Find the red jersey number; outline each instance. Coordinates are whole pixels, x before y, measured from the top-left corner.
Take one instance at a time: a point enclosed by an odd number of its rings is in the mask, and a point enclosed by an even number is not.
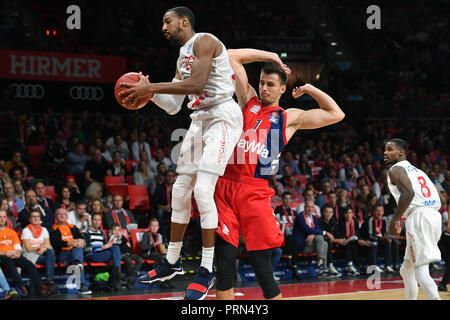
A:
[[[418,181],[421,187],[421,191],[424,197],[427,198],[431,196],[431,191],[427,185],[426,186],[426,181],[423,176],[419,176],[418,179]]]

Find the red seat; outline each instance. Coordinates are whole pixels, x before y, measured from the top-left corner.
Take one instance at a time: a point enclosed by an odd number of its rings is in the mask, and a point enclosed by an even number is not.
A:
[[[119,183],[121,184],[111,184],[108,191],[112,194],[114,195],[117,194],[121,195],[124,201],[127,201],[129,197],[128,184],[124,183]]]
[[[142,210],[146,210],[150,209],[150,200],[147,188],[145,185],[128,185],[128,191],[130,198],[129,206],[130,210],[138,209]]]
[[[105,176],[105,184],[108,191],[111,184],[124,184],[125,182],[125,180],[123,176]]]
[[[141,228],[139,229],[133,229],[131,230],[132,248],[134,253],[138,255],[142,254],[141,253],[140,245],[142,240],[142,237],[145,232],[149,231],[150,230],[145,228]]]
[[[132,175],[128,176],[126,176],[126,182],[130,185],[134,185],[134,179]]]
[[[45,186],[45,197],[50,198],[55,202],[56,202],[57,196],[55,191],[55,187],[53,186]]]
[[[32,172],[36,172],[40,173],[42,171],[42,167],[43,159],[45,152],[46,149],[45,146],[28,146],[27,148],[28,152],[30,168],[31,168]]]

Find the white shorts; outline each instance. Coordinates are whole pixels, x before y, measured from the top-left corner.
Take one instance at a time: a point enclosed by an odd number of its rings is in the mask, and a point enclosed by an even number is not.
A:
[[[405,224],[406,230],[406,247],[404,259],[412,261],[414,266],[418,266],[441,260],[441,253],[437,244],[441,235],[441,214],[436,210],[431,208],[419,207],[412,211],[410,215],[408,216]]]
[[[176,162],[177,168],[177,173],[193,175],[200,171],[210,173],[221,176],[223,175],[227,164],[242,133],[243,127],[243,117],[241,107],[232,99],[230,100],[207,108],[194,111],[190,116],[192,121],[188,131],[181,145],[178,158]]]

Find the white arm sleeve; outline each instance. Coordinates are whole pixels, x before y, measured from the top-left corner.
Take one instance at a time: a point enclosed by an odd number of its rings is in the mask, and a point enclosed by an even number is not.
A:
[[[159,107],[166,111],[168,114],[173,115],[179,112],[180,110],[185,97],[185,95],[160,94],[154,94],[154,96],[149,100],[154,103]],[[173,82],[177,82],[182,81],[175,78],[171,81]]]

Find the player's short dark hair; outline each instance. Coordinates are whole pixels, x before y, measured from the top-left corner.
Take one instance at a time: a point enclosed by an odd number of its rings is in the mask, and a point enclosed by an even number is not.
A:
[[[408,151],[408,146],[407,142],[402,139],[398,138],[393,138],[395,139],[392,139],[388,142],[392,142],[396,144],[396,146],[403,150],[406,154]]]
[[[279,75],[281,85],[286,85],[288,78],[287,74],[281,66],[273,64],[274,63],[266,63],[263,67],[261,71],[266,74],[278,74],[278,77]]]
[[[175,12],[180,19],[185,17],[188,18],[190,24],[192,29],[194,29],[195,23],[195,17],[193,13],[189,8],[183,6],[179,6],[168,10],[167,12]]]

